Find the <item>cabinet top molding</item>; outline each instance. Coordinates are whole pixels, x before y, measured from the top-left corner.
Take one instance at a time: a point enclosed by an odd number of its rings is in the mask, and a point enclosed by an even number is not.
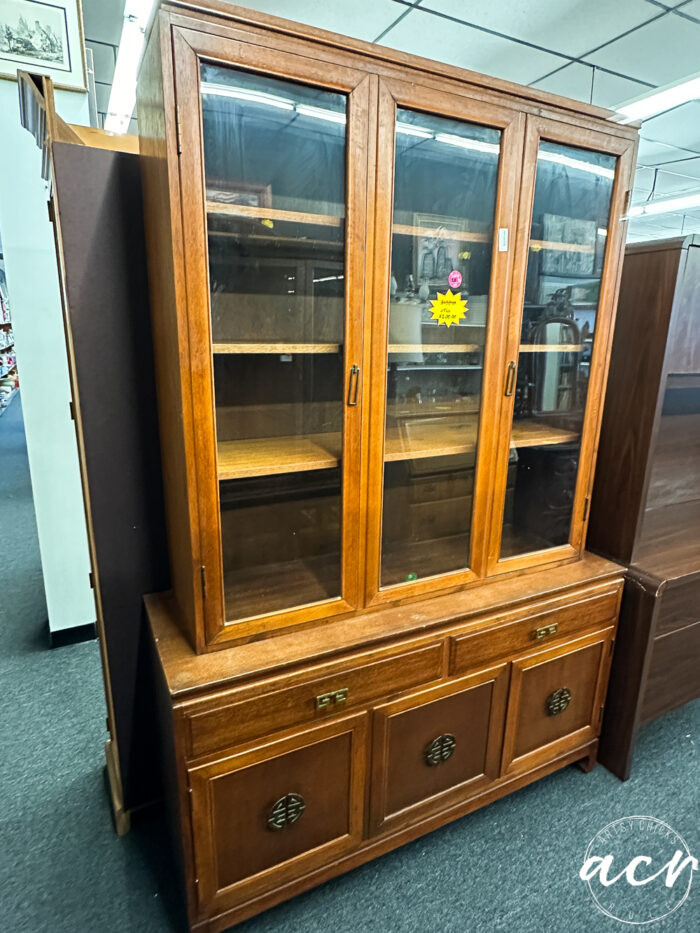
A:
[[[194,3],[187,0],[162,0],[160,10],[171,16],[174,24],[192,26],[192,13],[213,24],[251,27],[315,42],[334,50],[336,55],[339,50],[374,60],[376,73],[401,77],[401,69],[408,68],[413,72],[422,71],[432,76],[438,83],[445,80],[471,86],[481,96],[486,93],[501,103],[547,116],[551,109],[590,117],[608,124],[608,130],[625,137],[635,138],[641,124],[637,122],[621,124],[619,115],[611,110],[480,73],[471,70],[396,50],[390,47],[354,38],[258,11],[229,4],[220,0],[200,0]],[[187,14],[179,23],[178,14]],[[360,62],[352,61],[356,67]]]

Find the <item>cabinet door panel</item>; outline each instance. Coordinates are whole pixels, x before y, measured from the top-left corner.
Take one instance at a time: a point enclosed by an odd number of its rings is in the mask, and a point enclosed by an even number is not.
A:
[[[362,836],[365,765],[366,715],[360,715],[236,755],[189,771],[192,800],[193,833],[200,905],[204,912],[216,913],[270,887],[272,874],[277,884],[296,876],[357,845]]]
[[[505,774],[527,770],[595,738],[599,733],[612,649],[613,627],[565,645],[514,661],[503,755],[503,770]]]
[[[591,132],[576,131],[550,121],[528,118],[524,174],[506,367],[503,374],[504,407],[490,554],[491,573],[576,554],[582,543],[602,406],[621,247],[620,222],[634,148],[632,142]]]
[[[331,78],[310,60],[201,34],[175,30],[176,89],[181,121],[181,158],[195,426],[197,483],[202,521],[202,562],[206,575],[205,615],[210,638],[244,637],[270,627],[306,621],[357,606],[359,599],[359,498],[364,237],[366,191],[369,78],[341,68]]]
[[[380,83],[379,154],[374,262],[371,457],[367,592],[370,602],[396,598],[397,592],[408,595],[475,579],[482,573],[485,513],[481,506],[488,494],[485,476],[493,444],[493,408],[499,405],[490,374],[499,354],[511,257],[507,242],[516,200],[514,191],[522,142],[520,115],[419,87],[388,81]]]
[[[373,831],[393,829],[415,819],[422,814],[440,809],[456,799],[465,799],[498,776],[508,679],[508,665],[503,664],[378,707],[374,713],[373,771],[371,820]]]

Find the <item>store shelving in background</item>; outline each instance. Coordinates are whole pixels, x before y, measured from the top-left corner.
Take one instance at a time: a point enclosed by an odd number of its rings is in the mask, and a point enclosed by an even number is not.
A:
[[[14,335],[11,320],[10,305],[6,279],[4,259],[1,242],[0,244],[0,416],[5,411],[19,390],[19,384],[14,343]]]

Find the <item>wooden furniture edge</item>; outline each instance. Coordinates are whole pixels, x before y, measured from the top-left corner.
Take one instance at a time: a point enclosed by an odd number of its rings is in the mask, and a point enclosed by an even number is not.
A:
[[[225,646],[223,655],[218,651],[196,655],[176,621],[177,608],[170,592],[144,596],[147,617],[173,702],[215,689],[231,686],[265,675],[282,672],[294,667],[338,658],[355,650],[379,647],[410,638],[438,633],[460,623],[478,625],[481,619],[502,611],[515,612],[536,601],[558,600],[596,585],[623,583],[624,567],[593,554],[587,554],[579,561],[531,573],[496,579],[482,586],[439,595],[415,602],[385,605],[352,617],[338,617],[321,625],[278,633],[250,643]],[[585,572],[572,575],[573,567]],[[523,580],[531,583],[524,591]]]
[[[259,11],[216,0],[164,0],[160,9],[169,14],[179,14],[186,12],[215,17],[222,20],[283,33],[296,37],[403,67],[407,67],[481,88],[486,85],[497,93],[529,102],[534,105],[543,105],[604,121],[619,134],[634,138],[641,124],[636,122],[622,123],[616,113],[612,110],[490,76],[459,66],[433,60],[367,41],[350,37]]]

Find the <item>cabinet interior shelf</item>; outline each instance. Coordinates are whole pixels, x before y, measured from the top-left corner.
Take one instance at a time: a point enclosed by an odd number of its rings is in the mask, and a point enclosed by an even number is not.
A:
[[[294,223],[300,223],[321,226],[339,227],[344,223],[344,218],[340,216],[309,212],[285,210],[261,206],[256,206],[233,204],[229,204],[212,200],[207,200],[207,213],[228,216],[264,220],[275,220]]]
[[[474,344],[389,344],[388,351],[390,354],[419,352],[430,353],[461,353],[474,352],[483,349],[482,345]]]
[[[393,234],[426,237],[438,237],[442,236],[451,241],[474,242],[491,242],[493,238],[493,234],[465,231],[445,230],[444,234],[437,233],[440,228],[434,227],[427,227],[404,224],[394,224],[392,228]]]
[[[582,352],[585,348],[585,344],[521,344],[519,349],[521,353],[536,353],[559,352]]]
[[[554,241],[534,240],[530,240],[529,247],[534,250],[539,250],[543,249],[550,250],[556,250],[570,252],[574,252],[591,253],[595,251],[595,246],[591,244],[587,244],[565,243]]]
[[[222,441],[218,442],[218,480],[226,480],[334,468],[339,465],[342,452],[342,436],[340,432],[321,434],[301,435]],[[390,426],[387,430],[384,453],[385,462],[412,460],[472,453],[476,448],[477,412],[472,417],[456,423],[442,416],[426,417],[423,423],[417,420],[408,426]],[[563,443],[578,439],[578,433],[532,421],[514,423],[510,447],[542,446]]]
[[[213,343],[213,351],[215,355],[236,354],[333,354],[340,352],[341,345],[336,343],[276,343],[272,342],[266,343],[217,343]]]

